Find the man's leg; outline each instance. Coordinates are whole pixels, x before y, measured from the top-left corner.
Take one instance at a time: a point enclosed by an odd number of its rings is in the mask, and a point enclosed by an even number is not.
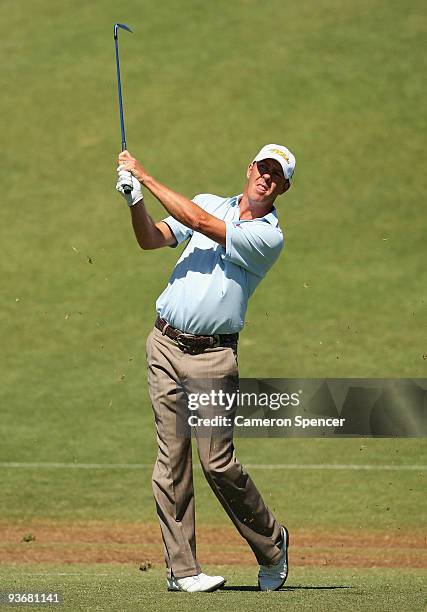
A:
[[[168,577],[172,574],[177,578],[197,575],[201,571],[196,559],[195,516],[192,470],[191,441],[190,437],[177,436],[177,419],[187,414],[186,399],[179,385],[179,365],[182,360],[182,354],[179,348],[168,338],[164,336],[155,328],[149,336],[147,342],[147,356],[149,391],[156,422],[158,451],[156,463],[153,470],[152,485],[162,534]]]
[[[210,486],[241,535],[245,538],[253,551],[260,566],[275,564],[281,556],[280,544],[282,535],[282,527],[265,504],[253,481],[236,458],[234,450],[232,428],[228,427],[221,429],[202,426],[196,428],[196,434],[199,456],[205,476]],[[238,372],[235,356],[231,348],[219,348],[206,351],[201,355],[191,357],[191,375],[194,379],[188,378],[186,386],[187,392],[200,392],[200,385],[206,385],[206,380],[214,379],[215,389],[221,388],[224,393],[237,392]],[[236,408],[227,411],[219,406],[209,406],[205,412],[212,416],[216,414],[233,419]],[[198,413],[201,417],[203,412]]]

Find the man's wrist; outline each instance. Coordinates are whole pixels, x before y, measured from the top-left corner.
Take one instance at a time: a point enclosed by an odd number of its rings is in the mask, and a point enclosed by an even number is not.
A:
[[[149,188],[150,181],[151,183],[154,181],[153,177],[147,174],[146,174],[140,179],[139,179],[141,184],[148,188]]]
[[[145,206],[144,205],[144,200],[143,195],[142,197],[132,204],[128,204],[128,205],[130,209],[134,209]]]

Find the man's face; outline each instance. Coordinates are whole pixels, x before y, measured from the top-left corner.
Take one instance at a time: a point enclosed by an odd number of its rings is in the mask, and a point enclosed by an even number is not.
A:
[[[252,163],[248,168],[247,175],[248,180],[247,189],[248,196],[250,200],[264,204],[272,204],[278,195],[282,194],[290,187],[290,183],[284,176],[282,168],[278,161],[270,158]]]

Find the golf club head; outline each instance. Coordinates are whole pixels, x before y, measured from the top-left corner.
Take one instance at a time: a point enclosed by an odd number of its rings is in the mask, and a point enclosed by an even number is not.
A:
[[[123,29],[129,32],[133,33],[133,32],[127,25],[119,23],[116,23],[114,26],[114,38],[117,39],[117,32],[119,28]]]

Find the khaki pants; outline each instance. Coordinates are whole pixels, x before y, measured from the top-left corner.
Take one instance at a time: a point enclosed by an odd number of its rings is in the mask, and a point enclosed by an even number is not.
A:
[[[237,357],[232,347],[211,348],[197,354],[184,353],[174,341],[154,327],[147,340],[147,355],[149,391],[155,418],[157,433],[158,452],[152,478],[153,491],[162,534],[166,564],[169,577],[172,573],[177,578],[199,574],[201,570],[196,557],[195,518],[191,438],[177,435],[177,423],[188,418],[187,393],[192,391],[192,379],[215,378],[225,393],[235,389],[238,378]],[[196,437],[199,457],[204,474],[210,486],[237,529],[252,549],[259,564],[268,565],[277,562],[280,556],[279,542],[281,537],[281,526],[263,501],[252,480],[235,457],[232,435],[219,436],[205,429],[199,434],[196,427]]]

